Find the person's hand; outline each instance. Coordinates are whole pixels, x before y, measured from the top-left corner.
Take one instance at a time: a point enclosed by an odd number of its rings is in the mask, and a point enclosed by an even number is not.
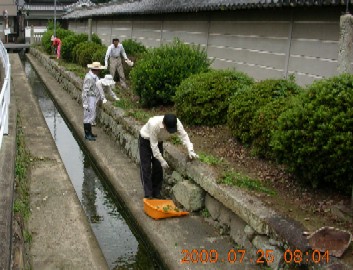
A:
[[[127,58],[126,60],[125,58],[125,61],[128,65],[132,67],[134,64],[131,60]]]
[[[162,168],[164,169],[168,169],[169,167],[168,163],[167,163],[164,159],[161,163]]]
[[[107,101],[108,100],[104,98],[102,101],[102,102],[104,105]]]
[[[195,159],[200,157],[192,150],[190,150],[188,154],[188,155],[190,159]]]

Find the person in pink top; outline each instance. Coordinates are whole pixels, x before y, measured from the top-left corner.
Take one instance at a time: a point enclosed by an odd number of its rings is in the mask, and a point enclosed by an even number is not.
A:
[[[61,40],[59,38],[52,36],[51,38],[52,44],[56,49],[57,59],[60,59],[61,44]]]

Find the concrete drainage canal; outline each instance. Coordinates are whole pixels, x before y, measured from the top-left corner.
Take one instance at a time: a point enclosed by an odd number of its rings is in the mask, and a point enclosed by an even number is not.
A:
[[[104,179],[100,176],[98,171],[94,168],[89,157],[81,147],[73,133],[69,128],[64,119],[49,96],[45,86],[39,78],[29,62],[22,57],[22,62],[24,66],[27,78],[37,98],[44,117],[57,146],[64,164],[83,208],[110,268],[118,270],[127,269],[163,269],[156,256],[149,251],[151,250],[143,239],[135,229],[130,221],[125,218],[123,208],[117,197]]]

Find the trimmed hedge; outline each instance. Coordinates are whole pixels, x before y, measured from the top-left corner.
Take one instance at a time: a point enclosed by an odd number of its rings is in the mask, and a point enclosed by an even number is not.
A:
[[[279,116],[282,112],[286,111],[293,101],[296,95],[286,97],[280,97],[271,102],[268,103],[257,110],[251,122],[250,128],[250,132],[252,140],[251,149],[254,155],[271,159],[275,159],[275,157],[271,147],[270,146],[270,142],[273,130],[277,129],[277,120]]]
[[[80,34],[69,35],[62,40],[62,47],[61,52],[62,58],[70,62],[74,61],[73,53],[73,49],[77,44],[88,41],[88,35],[84,33],[80,33]],[[102,44],[102,43],[99,37],[95,34],[93,34],[92,37],[92,41],[97,44]]]
[[[126,53],[129,56],[127,57],[134,56],[138,56],[146,52],[147,52],[147,50],[145,46],[141,43],[131,39],[128,39],[123,41],[122,40],[122,44]]]
[[[273,79],[269,79],[256,83],[237,92],[233,97],[230,103],[228,113],[228,118],[227,122],[231,132],[235,137],[243,143],[247,144],[251,143],[254,138],[251,132],[251,127],[254,122],[252,122],[257,110],[268,103],[273,101],[278,98],[292,95],[299,92],[300,88],[296,83],[291,80],[287,80],[281,79],[277,80]]]
[[[73,57],[76,62],[77,63],[82,66],[86,67],[86,65],[95,61],[99,61],[98,57],[100,56],[95,53],[106,51],[106,47],[103,45],[98,44],[93,42],[94,41],[90,42],[86,41],[78,44],[74,47],[73,52]],[[104,65],[104,61],[100,63]]]
[[[206,52],[198,47],[194,47],[184,44],[179,40],[175,39],[171,44],[163,45],[161,47],[149,49],[140,60],[136,63],[135,67],[131,70],[130,76],[133,89],[140,98],[140,101],[143,106],[150,107],[166,104],[173,104],[172,100],[175,94],[176,87],[181,83],[181,81],[193,74],[208,71],[210,62],[207,58]]]
[[[214,125],[226,123],[229,103],[230,97],[240,89],[253,83],[253,79],[244,73],[227,70],[219,70],[205,73],[195,74],[184,80],[176,90],[176,94],[174,99],[177,113],[180,118],[187,124],[202,125],[214,126]]]
[[[278,129],[272,133],[271,145],[279,160],[287,165],[299,178],[315,187],[327,184],[347,193],[351,191],[353,180],[353,106],[353,75],[346,74],[315,82],[300,96],[291,108],[281,114],[277,122]]]

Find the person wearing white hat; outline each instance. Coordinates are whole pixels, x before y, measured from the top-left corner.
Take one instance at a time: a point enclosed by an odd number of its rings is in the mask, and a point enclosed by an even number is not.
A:
[[[106,90],[107,89],[109,93],[115,101],[121,100],[116,96],[116,95],[112,89],[113,86],[115,86],[115,82],[113,79],[112,75],[108,74],[104,76],[104,78],[97,81],[96,86],[98,87],[100,95],[100,98],[103,102],[103,104],[107,102],[104,92],[104,90]]]
[[[108,58],[109,60],[109,67],[110,75],[114,78],[116,72],[118,72],[120,80],[120,83],[123,88],[127,88],[126,82],[125,80],[125,76],[121,59],[121,55],[123,56],[127,64],[131,66],[133,65],[133,62],[129,60],[125,52],[123,45],[119,43],[119,39],[115,38],[112,40],[112,44],[108,46],[105,57],[105,65],[108,66]]]
[[[83,84],[82,98],[82,102],[84,110],[84,115],[83,119],[84,127],[85,139],[92,141],[96,141],[96,136],[92,132],[92,122],[94,122],[96,115],[97,98],[100,94],[99,90],[96,84],[99,79],[98,76],[101,70],[106,69],[106,66],[102,66],[99,62],[94,62],[91,64],[86,65],[90,70],[85,76]]]

